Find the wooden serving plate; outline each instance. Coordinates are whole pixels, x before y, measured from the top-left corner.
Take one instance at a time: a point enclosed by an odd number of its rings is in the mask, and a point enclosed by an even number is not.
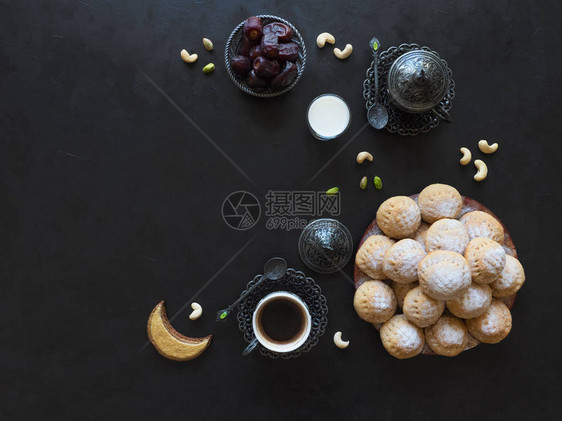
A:
[[[487,213],[494,217],[502,225],[505,234],[503,247],[506,253],[517,259],[517,252],[512,239],[506,227],[503,223],[496,215],[483,205],[475,200],[462,195],[463,205],[459,218],[466,213],[473,211],[482,211]],[[378,226],[375,218],[370,224],[363,235],[359,244],[357,250],[361,247],[367,238],[373,235],[385,235]],[[355,288],[358,288],[364,282],[370,279],[369,276],[362,272],[355,263],[354,268],[354,278]],[[514,305],[516,294],[503,298],[499,298],[511,309]],[[480,343],[475,339],[471,337],[465,350],[473,348]],[[426,344],[422,352],[423,355],[436,355]],[[408,196],[413,199],[417,204],[419,194]],[[383,324],[374,324],[374,326],[378,331]],[[401,309],[397,309],[397,314],[401,313]]]

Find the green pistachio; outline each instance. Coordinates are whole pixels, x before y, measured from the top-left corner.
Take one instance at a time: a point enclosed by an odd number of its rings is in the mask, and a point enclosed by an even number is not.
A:
[[[210,64],[205,65],[202,70],[204,74],[208,74],[212,73],[215,69],[215,65],[212,63],[208,63]]]
[[[381,190],[382,188],[382,181],[380,177],[376,176],[374,178],[374,183],[375,187],[377,190]]]
[[[334,187],[332,188],[331,188],[326,191],[326,195],[331,196],[332,196],[338,193],[339,191],[339,187]]]

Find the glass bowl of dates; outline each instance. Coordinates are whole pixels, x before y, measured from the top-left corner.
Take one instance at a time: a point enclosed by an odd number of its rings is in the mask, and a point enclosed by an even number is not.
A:
[[[306,61],[306,51],[304,42],[300,34],[292,24],[282,18],[271,15],[260,15],[249,17],[234,29],[227,41],[225,49],[225,57],[226,67],[229,75],[237,87],[248,94],[259,97],[272,97],[280,95],[288,91],[295,86],[303,73]]]

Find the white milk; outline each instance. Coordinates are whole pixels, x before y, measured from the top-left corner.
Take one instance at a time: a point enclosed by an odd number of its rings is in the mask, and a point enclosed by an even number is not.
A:
[[[309,127],[314,136],[322,140],[332,139],[342,134],[347,128],[349,124],[351,115],[349,108],[342,98],[333,94],[326,94],[315,98],[309,107],[307,116]]]

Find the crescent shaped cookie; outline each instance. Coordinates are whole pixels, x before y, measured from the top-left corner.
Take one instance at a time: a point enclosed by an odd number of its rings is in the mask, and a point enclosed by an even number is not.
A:
[[[178,361],[185,361],[193,359],[202,354],[209,346],[213,335],[199,338],[193,338],[185,336],[176,331],[170,324],[166,311],[164,301],[162,301],[155,306],[150,315],[147,324],[147,332],[150,341],[161,355],[168,359]]]

